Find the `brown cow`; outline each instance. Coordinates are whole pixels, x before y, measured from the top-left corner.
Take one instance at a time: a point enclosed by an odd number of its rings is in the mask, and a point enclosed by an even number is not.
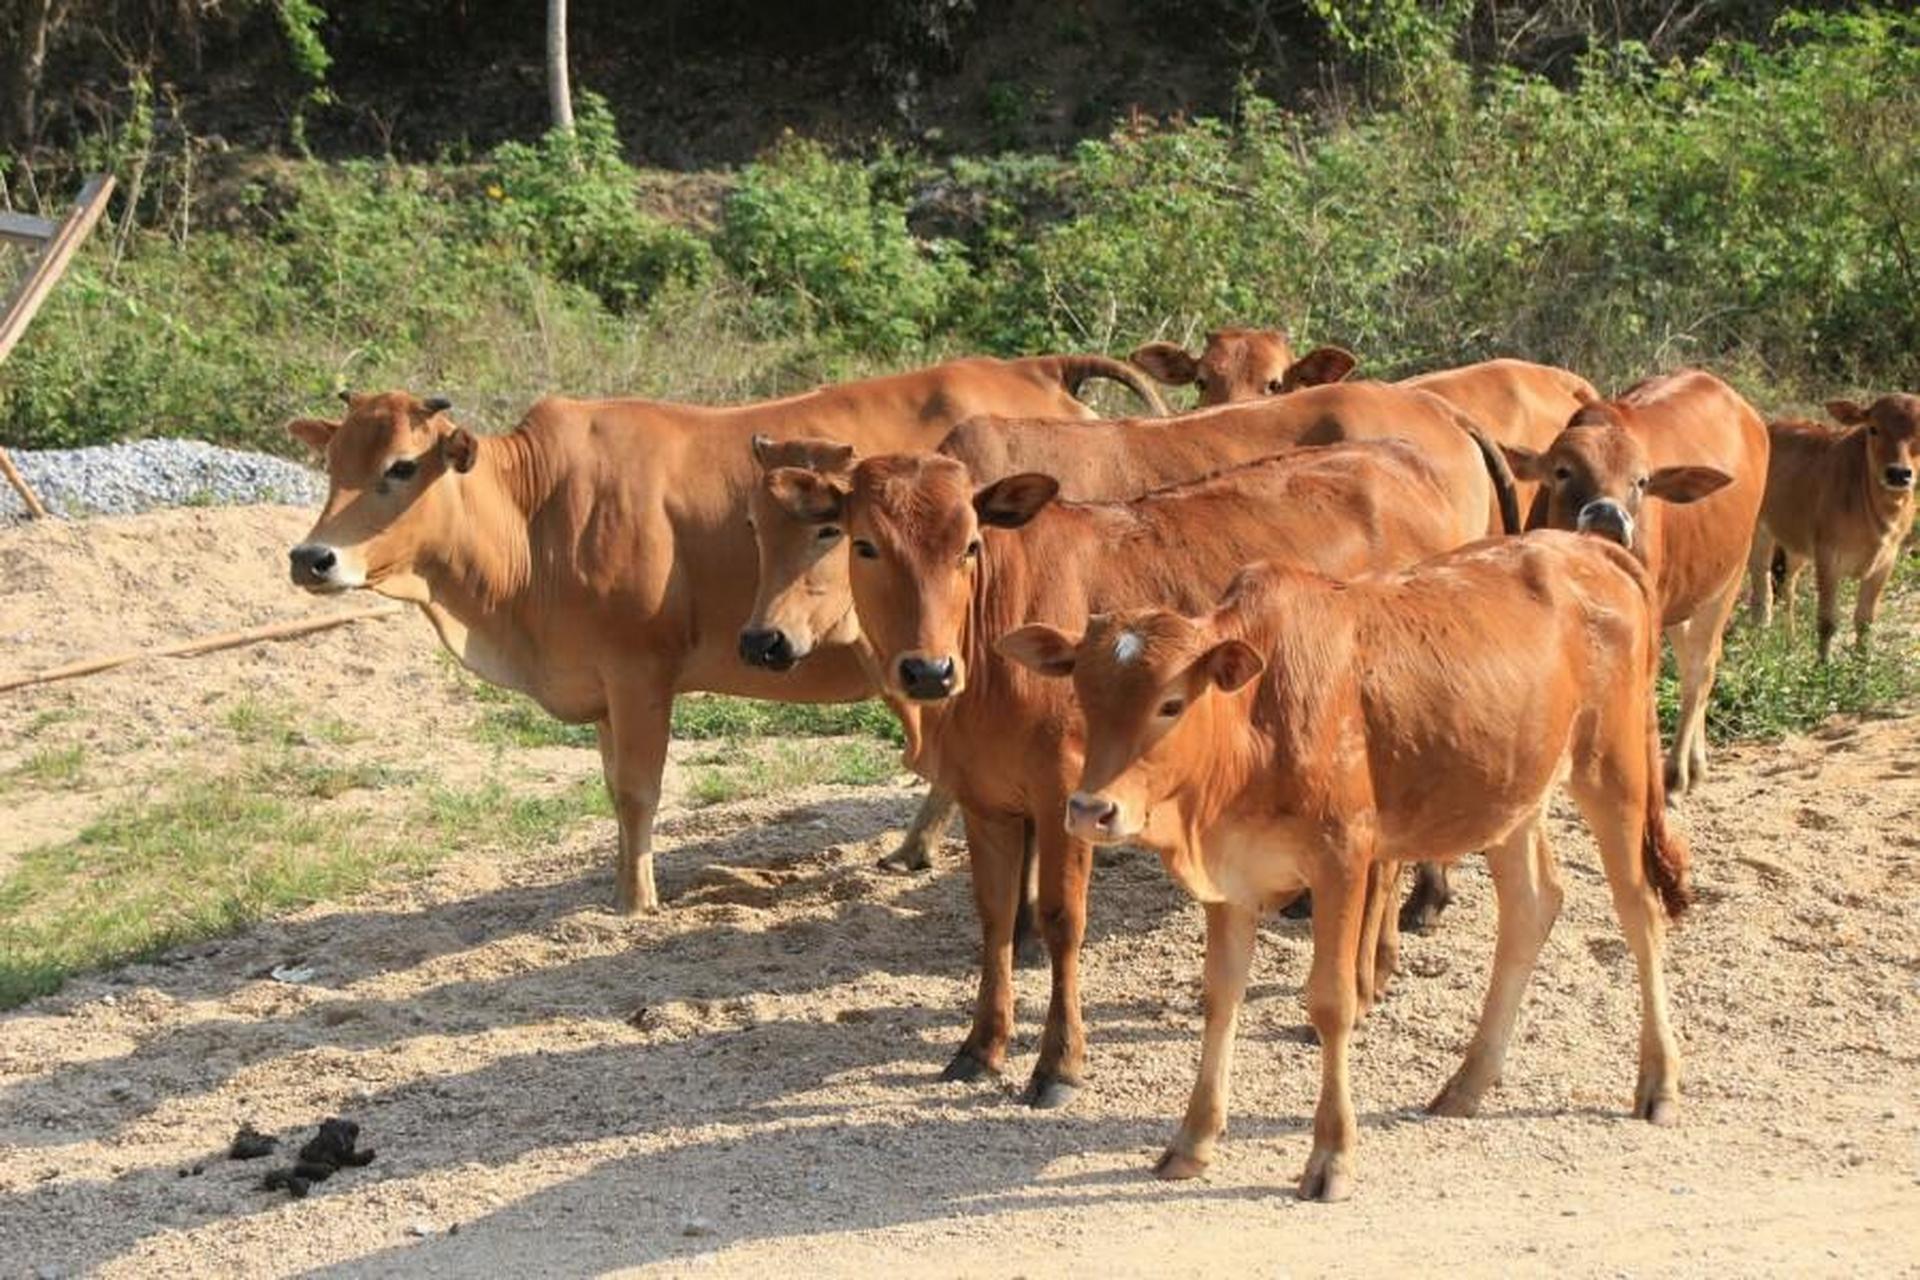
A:
[[[1827,411],[1846,428],[1838,431],[1800,419],[1768,424],[1771,446],[1765,497],[1748,562],[1753,620],[1763,625],[1771,621],[1773,594],[1771,567],[1776,545],[1786,555],[1785,600],[1790,625],[1793,617],[1795,581],[1809,559],[1814,563],[1818,596],[1818,643],[1821,660],[1827,660],[1837,623],[1837,590],[1842,579],[1860,579],[1854,619],[1857,640],[1863,638],[1877,614],[1879,599],[1915,517],[1914,483],[1916,450],[1920,448],[1920,396],[1897,394],[1881,397],[1866,408],[1850,400],[1831,401]]]
[[[1667,789],[1683,794],[1706,769],[1705,719],[1728,617],[1734,607],[1766,483],[1770,447],[1764,421],[1737,392],[1704,370],[1684,370],[1644,381],[1617,398],[1583,407],[1546,451],[1506,446],[1514,475],[1541,482],[1527,525],[1595,533],[1629,547],[1651,572],[1681,677],[1680,724],[1666,766]]]
[[[1356,1010],[1354,960],[1367,869],[1378,862],[1488,851],[1499,907],[1499,931],[1487,1002],[1463,1063],[1429,1108],[1443,1115],[1470,1116],[1499,1077],[1521,998],[1563,896],[1542,818],[1553,788],[1564,779],[1598,841],[1620,923],[1638,965],[1643,1007],[1635,1113],[1659,1124],[1677,1119],[1679,1058],[1661,968],[1661,906],[1677,917],[1689,901],[1687,848],[1665,831],[1653,689],[1659,650],[1650,579],[1632,556],[1600,540],[1549,532],[1471,545],[1401,573],[1343,584],[1293,567],[1249,567],[1214,611],[1193,618],[1159,608],[1093,617],[1082,637],[1031,624],[1002,638],[1000,648],[1037,672],[1070,677],[1085,719],[1085,767],[1063,824],[1080,840],[1153,846],[1172,876],[1206,907],[1205,1021],[1200,1072],[1183,1122],[1155,1170],[1168,1179],[1202,1172],[1226,1123],[1229,1062],[1260,912],[1305,883],[1316,899],[1307,1003],[1321,1044],[1322,1086],[1301,1197],[1336,1201],[1351,1193],[1356,1126],[1346,1059]]]
[[[1084,1057],[1078,971],[1091,853],[1086,843],[1068,839],[1057,821],[1074,776],[1077,728],[1064,687],[1031,678],[991,649],[992,638],[1024,620],[1083,618],[1090,610],[1210,599],[1247,560],[1271,554],[1341,575],[1404,564],[1478,532],[1480,520],[1455,513],[1438,474],[1417,448],[1397,440],[1298,450],[1120,503],[1053,503],[1057,482],[1034,472],[1009,476],[975,492],[967,467],[951,458],[919,454],[866,458],[842,476],[782,467],[766,476],[767,493],[794,518],[844,537],[851,546],[851,592],[870,657],[906,728],[910,766],[955,794],[962,807],[984,940],[981,985],[972,1029],[944,1076],[969,1080],[1001,1069],[1012,1030],[1012,944],[1020,875],[1029,839],[1035,843],[1041,921],[1053,966],[1052,999],[1026,1101],[1035,1106],[1059,1106],[1081,1082]]]
[[[1202,353],[1196,357],[1177,344],[1157,340],[1134,349],[1128,359],[1168,386],[1194,385],[1202,406],[1213,406],[1286,393],[1303,387],[1338,382],[1350,375],[1357,362],[1353,355],[1338,347],[1321,347],[1296,360],[1286,335],[1277,330],[1231,327],[1208,332]]]
[[[746,525],[747,441],[758,432],[781,436],[832,433],[872,450],[933,445],[959,420],[987,412],[1091,416],[1071,393],[1089,376],[1111,377],[1153,396],[1136,371],[1106,357],[1058,356],[1009,361],[974,358],[752,405],[710,408],[641,400],[542,399],[509,436],[481,437],[454,423],[443,400],[422,401],[402,392],[350,396],[345,420],[296,419],[289,432],[325,454],[331,484],[326,505],[308,538],[290,552],[293,581],[317,593],[362,588],[420,604],[448,648],[483,679],[525,692],[562,720],[595,723],[620,832],[617,877],[618,906],[627,911],[657,907],[650,844],[674,694],[707,690],[794,701],[845,701],[871,696],[874,689],[856,656],[843,646],[824,654],[797,679],[748,669],[737,660],[734,645],[753,592],[754,544]]]

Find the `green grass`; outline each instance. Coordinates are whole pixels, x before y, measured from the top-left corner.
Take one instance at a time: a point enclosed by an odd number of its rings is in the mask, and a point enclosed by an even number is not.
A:
[[[833,741],[782,740],[772,743],[769,750],[755,751],[741,744],[728,749],[714,748],[696,755],[688,764],[687,796],[691,804],[700,807],[821,784],[864,786],[886,783],[900,771],[896,752],[874,741],[856,739]]]
[[[64,746],[47,745],[36,749],[14,770],[15,777],[43,787],[73,786],[85,777],[86,749],[82,744],[72,744]]]
[[[823,737],[860,736],[898,745],[903,739],[895,716],[879,701],[837,704],[777,703],[716,695],[692,695],[676,700],[671,731],[676,739],[691,740],[755,737]]]

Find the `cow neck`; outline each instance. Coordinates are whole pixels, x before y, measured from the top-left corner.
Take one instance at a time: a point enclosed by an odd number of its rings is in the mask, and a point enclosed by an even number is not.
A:
[[[508,435],[478,438],[479,454],[473,469],[457,478],[460,526],[435,561],[420,568],[430,587],[432,601],[471,628],[489,630],[518,607],[529,603],[533,585],[530,522],[552,491],[552,472],[535,438],[524,427]]]
[[[1025,622],[1023,607],[1029,579],[1025,541],[1029,531],[987,531],[983,531],[982,547],[957,646],[967,669],[967,687],[947,704],[918,704],[922,749],[937,771],[942,765],[944,732],[961,730],[975,713],[1006,714],[995,700],[1004,698],[1013,677],[1013,664],[994,649],[994,640]],[[964,767],[958,757],[945,762],[952,767]]]
[[[1171,802],[1179,816],[1179,826],[1193,852],[1203,849],[1206,834],[1227,818],[1254,782],[1260,757],[1259,734],[1252,721],[1256,695],[1265,680],[1264,676],[1247,688],[1228,694],[1214,689],[1188,712],[1199,721],[1186,732],[1184,746],[1194,753],[1193,767],[1184,770]]]
[[[1842,443],[1841,451],[1846,472],[1846,487],[1857,493],[1863,493],[1865,510],[1873,521],[1875,533],[1883,540],[1898,527],[1908,506],[1913,500],[1912,491],[1897,495],[1885,487],[1873,466],[1866,427],[1855,426]]]

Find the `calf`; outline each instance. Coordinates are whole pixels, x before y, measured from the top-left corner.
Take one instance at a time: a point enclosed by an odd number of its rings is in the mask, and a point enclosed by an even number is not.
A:
[[[1205,1019],[1200,1071],[1184,1120],[1155,1170],[1164,1178],[1193,1177],[1207,1166],[1226,1121],[1229,1062],[1260,912],[1305,883],[1315,898],[1308,1007],[1321,1044],[1322,1085],[1301,1197],[1336,1201],[1351,1193],[1355,1123],[1346,1058],[1356,1010],[1354,959],[1368,868],[1376,863],[1487,850],[1499,903],[1499,930],[1488,998],[1464,1062],[1429,1107],[1442,1115],[1471,1115],[1499,1076],[1520,1000],[1563,895],[1542,819],[1553,787],[1564,779],[1598,841],[1617,914],[1638,966],[1643,1008],[1635,1113],[1660,1124],[1677,1118],[1678,1057],[1661,969],[1661,908],[1677,917],[1689,902],[1687,848],[1665,830],[1653,696],[1659,637],[1649,576],[1628,553],[1599,540],[1551,532],[1469,546],[1397,574],[1343,584],[1294,567],[1251,566],[1212,612],[1190,617],[1161,608],[1093,616],[1081,637],[1033,624],[1004,635],[998,649],[1043,676],[1069,676],[1085,721],[1085,764],[1063,824],[1076,841],[1146,843],[1206,910]]]
[[[1615,399],[1586,406],[1574,414],[1564,431],[1543,452],[1512,445],[1504,447],[1515,476],[1540,482],[1527,525],[1595,533],[1630,549],[1651,572],[1666,634],[1674,649],[1681,678],[1681,718],[1666,766],[1666,785],[1683,793],[1704,773],[1707,755],[1704,722],[1728,618],[1734,606],[1766,483],[1770,448],[1765,423],[1737,392],[1705,371],[1684,370],[1644,381]]]
[[[1827,660],[1836,626],[1836,596],[1841,579],[1860,579],[1854,618],[1856,638],[1862,638],[1877,615],[1880,596],[1915,517],[1914,487],[1916,442],[1920,435],[1920,396],[1896,394],[1881,397],[1866,408],[1848,399],[1829,402],[1827,409],[1845,429],[1838,431],[1804,420],[1769,423],[1770,453],[1765,495],[1748,562],[1753,620],[1763,625],[1771,621],[1773,590],[1771,567],[1776,546],[1786,557],[1785,600],[1791,623],[1796,579],[1809,559],[1814,563],[1818,601],[1818,643],[1821,660]]]
[[[1403,441],[1302,449],[1120,503],[1054,503],[1057,482],[1035,472],[1010,475],[975,492],[968,468],[952,458],[919,454],[867,458],[840,475],[780,467],[764,478],[769,502],[817,530],[816,538],[850,543],[850,591],[869,658],[905,727],[909,765],[958,797],[964,817],[983,940],[982,975],[972,1030],[944,1073],[951,1080],[1000,1071],[1012,1030],[1012,940],[1027,842],[1035,843],[1040,918],[1052,963],[1052,997],[1026,1102],[1042,1107],[1062,1104],[1082,1081],[1084,1054],[1078,969],[1092,851],[1058,824],[1076,769],[1078,727],[1063,686],[1032,678],[992,649],[991,639],[1025,621],[1082,619],[1088,611],[1169,602],[1188,608],[1210,599],[1247,560],[1271,555],[1341,576],[1402,565],[1469,537],[1481,524],[1454,511],[1435,468]]]

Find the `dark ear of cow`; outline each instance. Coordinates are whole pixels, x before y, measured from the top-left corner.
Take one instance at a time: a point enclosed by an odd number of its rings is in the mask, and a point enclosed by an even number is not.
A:
[[[994,646],[1000,654],[1038,674],[1051,677],[1066,677],[1072,674],[1080,640],[1045,624],[1031,624],[1002,635]]]
[[[1130,354],[1129,361],[1143,369],[1161,383],[1174,386],[1187,385],[1195,381],[1198,370],[1197,360],[1185,349],[1169,342],[1158,341],[1141,345]]]
[[[1228,639],[1217,644],[1202,657],[1201,663],[1208,678],[1224,692],[1234,692],[1258,677],[1265,670],[1265,662],[1257,652],[1240,639]]]
[[[1028,472],[1010,476],[994,482],[976,492],[973,503],[979,523],[983,526],[1010,529],[1022,527],[1057,496],[1059,482],[1046,474]]]
[[[1865,421],[1869,415],[1867,409],[1855,401],[1847,399],[1835,399],[1827,402],[1825,406],[1827,412],[1834,420],[1844,425],[1857,425]]]
[[[1288,369],[1282,380],[1282,393],[1312,386],[1332,384],[1346,379],[1357,366],[1357,357],[1344,349],[1332,346],[1322,346],[1311,351],[1294,362]]]
[[[445,397],[436,396],[424,399],[421,403],[425,413],[430,416],[449,410],[452,406],[452,401]]]
[[[1671,466],[1658,469],[1650,475],[1646,490],[1648,495],[1675,504],[1690,503],[1713,493],[1731,483],[1732,477],[1716,468],[1701,466]]]
[[[285,427],[289,435],[320,452],[325,452],[339,424],[313,418],[298,418],[288,422]]]
[[[824,523],[839,518],[843,507],[844,492],[825,478],[807,469],[795,467],[779,467],[768,473],[766,480],[769,495],[796,519],[808,523]]]
[[[465,473],[471,470],[477,460],[478,446],[476,437],[464,427],[456,427],[443,437],[441,447],[445,461],[455,472]]]
[[[1542,482],[1548,477],[1544,453],[1523,446],[1501,443],[1499,447],[1515,480]]]

